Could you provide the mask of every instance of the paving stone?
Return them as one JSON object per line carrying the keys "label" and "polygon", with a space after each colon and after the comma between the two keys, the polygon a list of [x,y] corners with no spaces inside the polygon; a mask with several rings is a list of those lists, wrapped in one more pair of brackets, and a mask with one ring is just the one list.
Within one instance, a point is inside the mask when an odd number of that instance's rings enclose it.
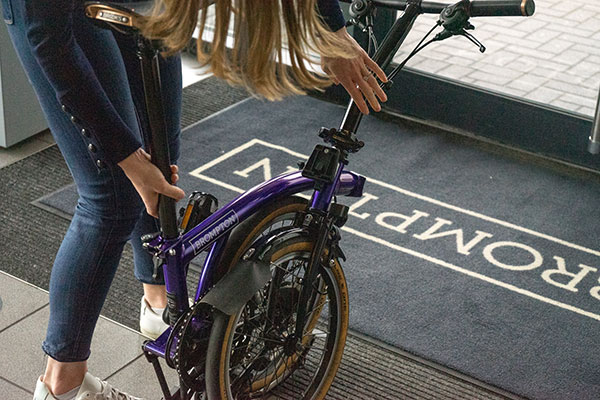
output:
{"label": "paving stone", "polygon": [[[449,65],[462,66],[466,66],[468,67],[472,65],[473,61],[467,58],[463,57],[459,55],[454,55],[456,56],[452,56],[445,61],[447,61]],[[465,79],[461,79],[462,82]]]}
{"label": "paving stone", "polygon": [[473,33],[481,32],[485,32],[492,33],[499,41],[502,38],[526,38],[531,33],[525,30],[519,30],[505,27],[497,24],[500,19],[496,18],[493,23],[488,22],[480,23],[479,20],[474,20],[473,24],[476,24],[476,31]]}
{"label": "paving stone", "polygon": [[559,2],[553,7],[557,10],[559,10],[569,12],[573,11],[579,8],[581,4],[579,4],[574,1],[570,1],[572,2]]}
{"label": "paving stone", "polygon": [[48,295],[41,290],[10,275],[0,271],[0,332],[7,328],[16,322],[39,309],[48,303]]}
{"label": "paving stone", "polygon": [[476,80],[482,82],[487,82],[491,84],[503,86],[508,84],[512,79],[508,77],[499,76],[478,70],[468,75],[468,77]]}
{"label": "paving stone", "polygon": [[600,72],[600,62],[596,63],[587,61],[582,61],[576,65],[571,68],[568,72],[573,75],[584,78],[588,78],[593,76],[599,72]]}
{"label": "paving stone", "polygon": [[490,51],[489,48],[487,54],[483,56],[482,61],[486,62],[485,63],[503,67],[519,58],[518,56],[510,52],[502,50],[496,51]]}
{"label": "paving stone", "polygon": [[569,69],[569,66],[565,64],[558,63],[551,60],[545,60],[539,59],[538,58],[537,63],[539,67],[548,69],[553,70],[559,72],[563,72]]}
{"label": "paving stone", "polygon": [[589,55],[586,53],[581,51],[571,50],[566,50],[557,55],[553,57],[553,61],[566,64],[570,66],[575,66],[587,57]]}
{"label": "paving stone", "polygon": [[431,73],[435,73],[440,70],[446,67],[448,65],[442,61],[434,60],[429,59],[429,60],[424,61],[415,65],[414,68],[423,71]]}
{"label": "paving stone", "polygon": [[540,19],[546,19],[548,23],[554,24],[552,26],[553,30],[565,33],[571,36],[574,42],[583,38],[593,38],[594,33],[589,30],[585,29],[580,29],[579,25],[574,24],[564,25],[559,24],[560,18],[550,18],[540,17]]}
{"label": "paving stone", "polygon": [[438,75],[450,78],[457,79],[461,78],[473,72],[474,69],[458,65],[450,65],[439,71],[438,70]]}
{"label": "paving stone", "polygon": [[[521,57],[504,66],[507,68],[527,74],[528,73],[537,70],[539,67],[536,60],[526,57]],[[534,79],[538,75],[529,74],[526,76],[530,76]],[[551,72],[554,73],[554,71]]]}
{"label": "paving stone", "polygon": [[530,70],[528,73],[529,76],[535,76],[542,77],[550,79],[556,79],[561,76],[566,76],[562,72],[547,68],[538,66],[534,67],[536,68]]}
{"label": "paving stone", "polygon": [[576,104],[567,102],[560,100],[554,100],[549,104],[551,105],[565,110],[579,113],[579,111],[582,107]]}
{"label": "paving stone", "polygon": [[579,8],[564,17],[568,20],[579,22],[583,22],[589,19],[595,19],[596,15],[596,13],[592,11]]}
{"label": "paving stone", "polygon": [[544,83],[547,81],[547,78],[533,76],[531,75],[523,75],[521,78],[513,80],[508,84],[508,88],[525,91],[523,93],[528,93],[533,91],[540,87]]}
{"label": "paving stone", "polygon": [[521,22],[515,25],[515,29],[520,31],[529,32],[534,32],[538,31],[542,29],[546,26],[546,22],[543,21],[539,19],[530,18],[522,22]]}
{"label": "paving stone", "polygon": [[486,81],[475,81],[475,85],[482,88],[490,90],[496,92],[500,94],[506,94],[518,97],[525,97],[526,91],[515,88],[497,85]]}
{"label": "paving stone", "polygon": [[563,94],[560,99],[567,102],[577,104],[580,106],[585,107],[591,108],[595,107],[596,103],[595,99],[586,98],[584,97],[572,94]]}
{"label": "paving stone", "polygon": [[564,82],[570,84],[578,86],[576,87],[586,88],[585,82],[587,78],[575,74],[570,70],[566,71],[561,73],[554,73],[552,79],[560,82]]}
{"label": "paving stone", "polygon": [[577,85],[567,83],[556,80],[551,80],[545,84],[545,86],[565,93],[572,94],[590,99],[595,100],[597,96],[597,91],[590,89],[581,87]]}
{"label": "paving stone", "polygon": [[[3,345],[3,350],[0,354],[1,376],[6,379],[24,388],[33,388],[36,380],[44,370],[46,363],[46,357],[41,349],[41,344],[44,339],[50,310],[46,307],[0,333],[0,341]],[[89,360],[89,369],[91,373],[103,379],[125,366],[141,354],[141,346],[144,340],[142,336],[127,328],[101,317],[98,322],[92,343],[92,354]]]}
{"label": "paving stone", "polygon": [[500,66],[488,63],[486,58],[486,60],[473,64],[472,67],[487,74],[491,74],[495,77],[489,79],[504,78],[510,81],[519,78],[524,73],[521,71],[517,71]]}
{"label": "paving stone", "polygon": [[585,81],[582,85],[584,87],[595,89],[598,93],[600,86],[600,74],[590,79]]}
{"label": "paving stone", "polygon": [[[600,47],[591,46],[583,42],[581,43],[575,44],[572,49],[578,51],[587,53],[589,55],[599,56],[600,58]],[[598,68],[600,69],[600,64],[598,64]]]}
{"label": "paving stone", "polygon": [[581,108],[577,110],[580,114],[587,115],[594,115],[595,111],[595,108],[583,107],[581,107]]}
{"label": "paving stone", "polygon": [[568,49],[574,45],[571,41],[561,40],[556,39],[550,41],[543,45],[537,48],[542,51],[547,51],[556,54],[560,54],[564,52]]}
{"label": "paving stone", "polygon": [[15,385],[8,381],[0,377],[0,392],[3,400],[23,400],[27,399],[28,400],[32,398],[34,392],[29,392],[20,387]]}
{"label": "paving stone", "polygon": [[579,29],[584,29],[588,30],[592,32],[597,32],[598,30],[598,25],[600,21],[596,16],[595,18],[591,18],[584,22],[577,25]]}
{"label": "paving stone", "polygon": [[528,99],[542,103],[546,104],[550,104],[554,100],[560,97],[562,94],[561,92],[543,87],[541,87],[534,90],[526,96]]}
{"label": "paving stone", "polygon": [[[143,355],[132,363],[109,378],[108,381],[116,387],[132,395],[143,398],[147,400],[157,400],[162,398],[162,393],[152,365],[146,359]],[[178,385],[178,376],[176,371],[166,366],[165,362],[161,358],[160,362],[168,384],[171,389]]]}
{"label": "paving stone", "polygon": [[533,41],[540,43],[547,43],[561,34],[560,32],[554,31],[550,29],[543,29],[538,31],[534,32],[527,36],[527,39]]}

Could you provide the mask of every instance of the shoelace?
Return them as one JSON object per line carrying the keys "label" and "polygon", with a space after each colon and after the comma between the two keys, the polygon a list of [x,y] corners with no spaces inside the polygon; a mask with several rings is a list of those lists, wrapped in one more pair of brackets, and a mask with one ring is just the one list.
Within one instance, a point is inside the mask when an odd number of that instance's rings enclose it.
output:
{"label": "shoelace", "polygon": [[96,400],[142,400],[142,399],[132,396],[113,387],[108,383],[99,379],[98,379],[102,385],[103,389],[101,393],[97,393],[94,398]]}

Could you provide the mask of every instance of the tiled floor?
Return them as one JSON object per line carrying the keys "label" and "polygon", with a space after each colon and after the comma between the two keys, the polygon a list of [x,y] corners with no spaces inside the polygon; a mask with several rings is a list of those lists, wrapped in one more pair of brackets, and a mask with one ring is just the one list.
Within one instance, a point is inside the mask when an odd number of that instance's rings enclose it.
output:
{"label": "tiled floor", "polygon": [[[2,346],[0,353],[0,397],[4,400],[22,400],[31,398],[36,380],[45,368],[45,357],[40,347],[45,335],[49,312],[47,292],[0,271],[0,300],[2,304],[0,311],[0,342]],[[158,399],[157,394],[160,390],[151,365],[146,360],[141,351],[141,346],[145,338],[137,332],[107,319],[101,317],[97,325],[92,345],[92,354],[89,360],[89,369],[91,373],[110,382],[115,386],[134,395],[150,399]],[[170,385],[176,385],[177,379],[175,371],[165,368]]]}

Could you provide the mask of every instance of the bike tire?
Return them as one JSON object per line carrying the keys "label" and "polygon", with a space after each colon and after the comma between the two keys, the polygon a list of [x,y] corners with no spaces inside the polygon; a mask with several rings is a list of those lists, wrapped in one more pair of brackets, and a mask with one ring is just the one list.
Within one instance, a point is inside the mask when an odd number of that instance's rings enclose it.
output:
{"label": "bike tire", "polygon": [[[277,349],[266,349],[274,346],[269,338],[263,338],[262,358],[273,358],[264,368],[264,378],[260,374],[255,380],[248,383],[248,388],[231,388],[230,368],[240,368],[235,363],[246,351],[235,353],[231,351],[236,336],[246,339],[253,334],[239,333],[240,329],[246,329],[252,323],[240,324],[241,317],[250,313],[251,308],[258,310],[261,306],[255,297],[249,302],[235,315],[231,316],[216,311],[207,352],[206,377],[208,399],[238,399],[268,396],[273,398],[310,399],[323,399],[332,383],[342,359],[348,325],[348,295],[345,277],[338,261],[334,260],[333,265],[319,265],[319,284],[310,303],[313,307],[305,327],[305,334],[300,341],[298,350],[294,347],[289,354],[284,354],[286,350],[283,344]],[[302,261],[298,265],[307,265],[315,239],[302,234],[298,234],[275,245],[267,251],[265,259],[275,263],[281,261]],[[272,299],[282,304],[287,300],[293,304],[299,290],[294,282],[286,282],[287,287],[281,281],[273,291],[266,289],[262,294],[263,302]],[[296,306],[288,307],[289,323],[287,315],[283,315],[277,325],[295,325],[293,314]],[[315,343],[324,345],[321,356],[310,353],[316,348]],[[318,321],[326,305],[325,322]],[[305,376],[309,368],[315,371],[312,378]],[[251,362],[257,365],[264,364],[264,359],[258,359]],[[305,387],[298,392],[298,385],[307,383]],[[278,266],[274,268],[274,274],[283,269]],[[245,247],[241,247],[237,253],[244,254]],[[249,320],[260,320],[259,316],[253,316]],[[287,331],[279,333],[281,337],[286,337]],[[233,267],[239,258],[231,260]],[[273,285],[274,278],[269,285]],[[250,240],[248,245],[254,242]]]}

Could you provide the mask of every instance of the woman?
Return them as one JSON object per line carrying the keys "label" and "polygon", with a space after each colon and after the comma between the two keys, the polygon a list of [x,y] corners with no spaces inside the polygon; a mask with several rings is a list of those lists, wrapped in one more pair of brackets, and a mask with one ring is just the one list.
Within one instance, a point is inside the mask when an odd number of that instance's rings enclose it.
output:
{"label": "woman", "polygon": [[[146,126],[137,61],[127,38],[95,27],[84,17],[82,0],[1,0],[10,36],[37,94],[52,132],[72,174],[80,196],[74,217],[57,254],[50,281],[50,316],[46,338],[42,347],[48,358],[46,370],[37,383],[34,399],[135,398],[121,392],[87,373],[91,337],[126,241],[131,239],[134,250],[135,275],[144,284],[143,313],[153,307],[157,318],[166,301],[163,281],[152,279],[152,259],[142,250],[139,236],[156,230],[157,198],[160,193],[181,200],[184,196],[183,191],[165,180],[144,151],[141,133]],[[374,110],[381,110],[377,99],[386,100],[372,72],[385,81],[385,75],[347,34],[337,0],[318,0],[318,6],[328,30],[316,11],[317,0],[288,1],[268,0],[238,0],[234,11],[230,0],[218,0],[215,5],[217,28],[210,53],[200,52],[200,60],[210,63],[213,72],[233,83],[245,85],[252,92],[271,100],[292,93],[302,93],[304,89],[325,87],[331,81],[311,75],[306,69],[309,48],[321,56],[323,67],[333,82],[344,85],[363,113],[369,113],[365,98]],[[175,163],[178,157],[181,72],[177,51],[190,39],[200,9],[203,30],[208,0],[169,0],[162,4],[164,13],[147,21],[146,35],[164,39],[170,51],[161,65],[171,156]],[[229,18],[236,15],[234,49],[228,56],[224,45]],[[292,68],[289,72],[281,66],[284,34],[288,36]],[[177,167],[172,166],[172,183],[177,181]],[[281,14],[286,23],[279,24]]]}

